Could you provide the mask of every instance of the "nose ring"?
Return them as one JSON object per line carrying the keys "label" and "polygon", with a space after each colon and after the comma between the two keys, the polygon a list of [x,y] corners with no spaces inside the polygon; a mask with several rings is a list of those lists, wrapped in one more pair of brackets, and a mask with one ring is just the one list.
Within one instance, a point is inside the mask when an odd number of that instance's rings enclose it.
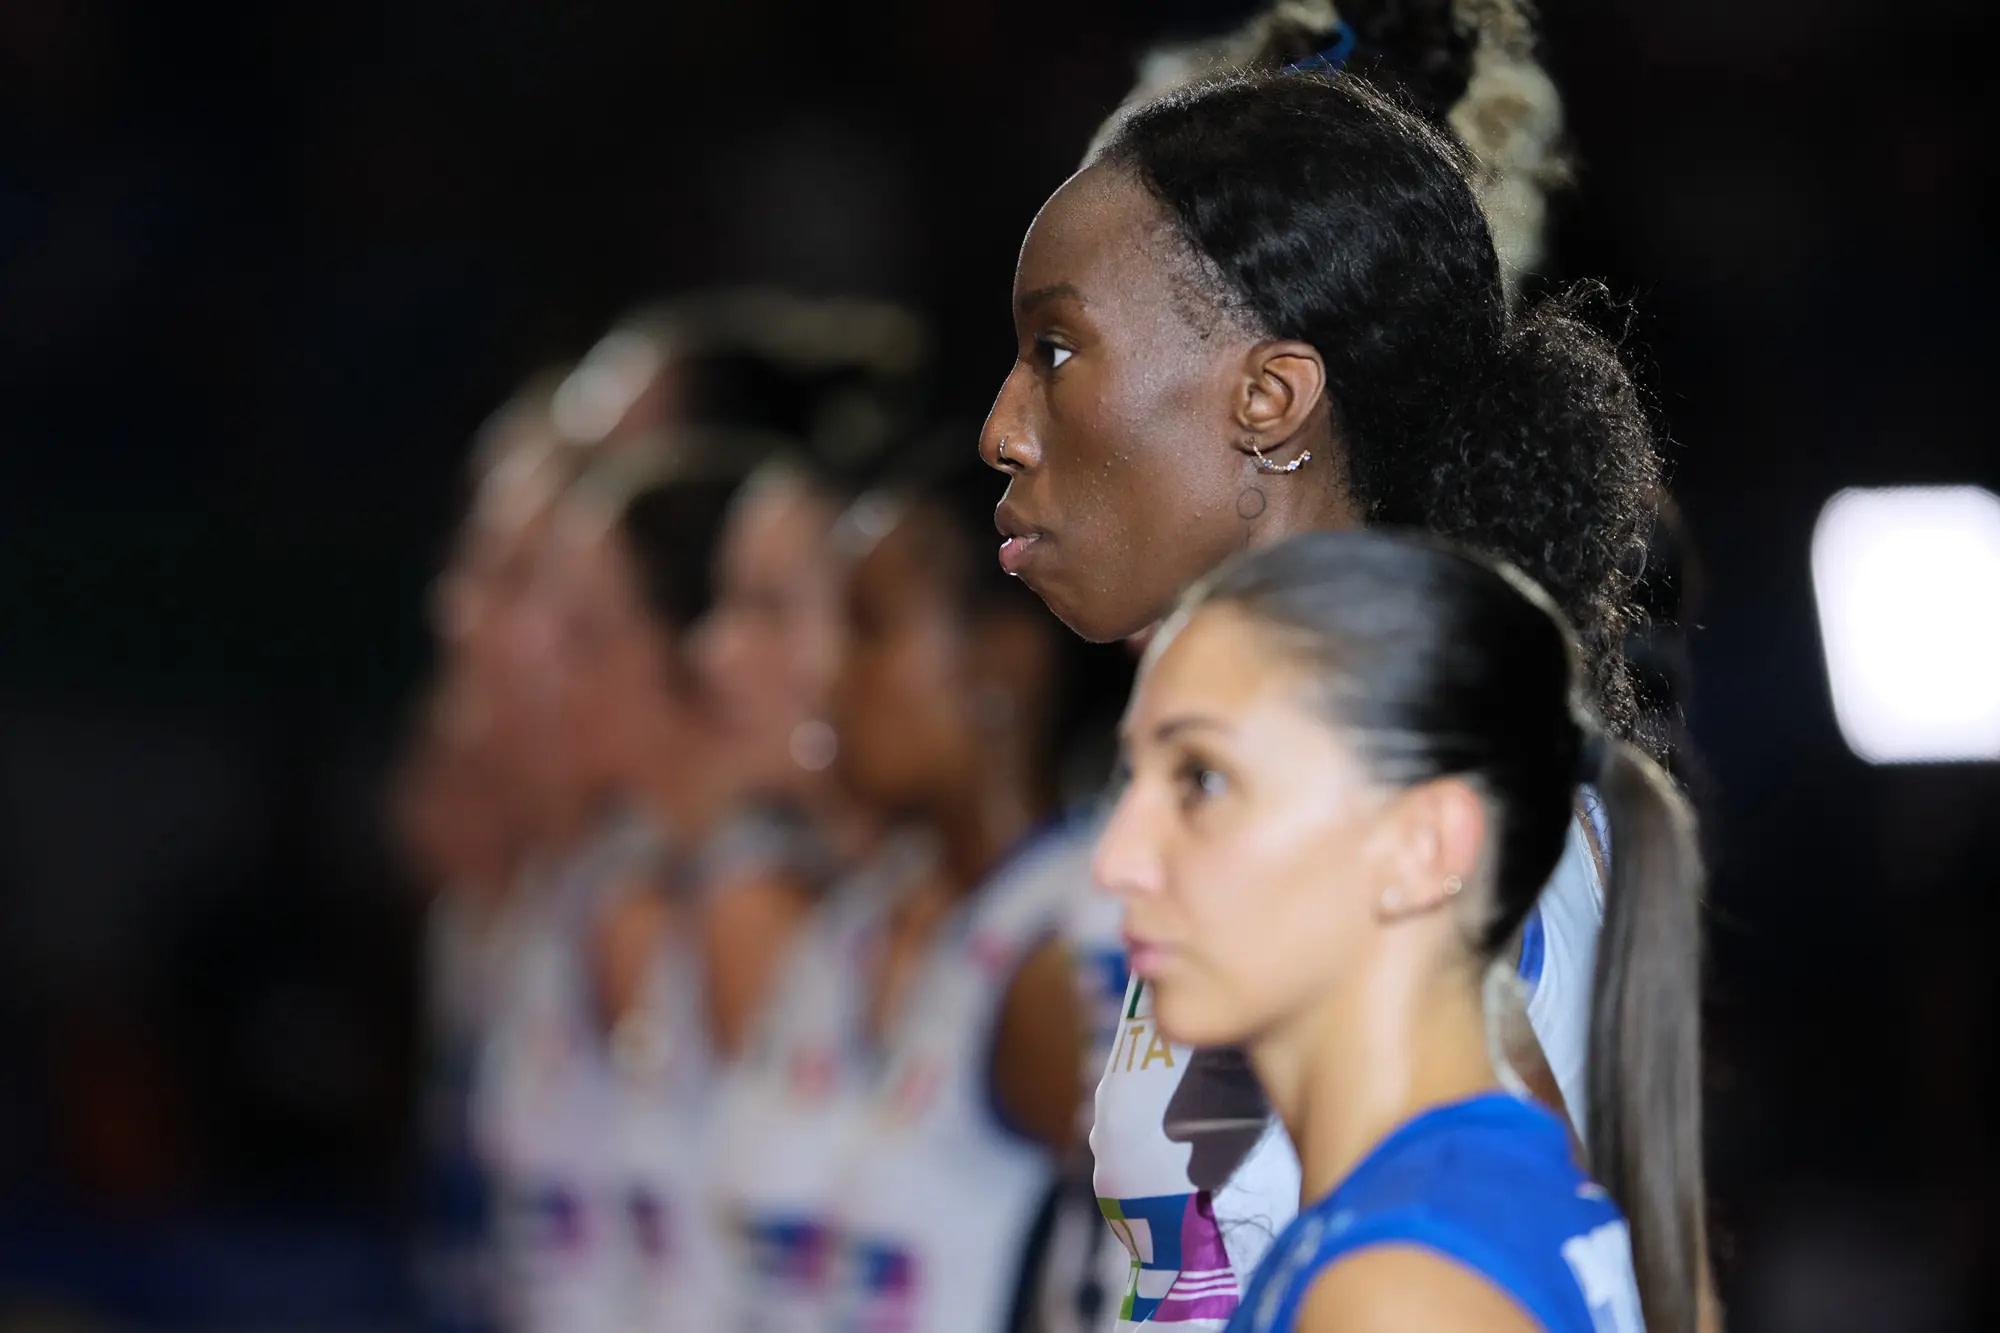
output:
{"label": "nose ring", "polygon": [[1006,452],[1008,442],[1004,434],[1000,440],[996,452],[996,458],[998,463],[1003,465],[1008,462]]}

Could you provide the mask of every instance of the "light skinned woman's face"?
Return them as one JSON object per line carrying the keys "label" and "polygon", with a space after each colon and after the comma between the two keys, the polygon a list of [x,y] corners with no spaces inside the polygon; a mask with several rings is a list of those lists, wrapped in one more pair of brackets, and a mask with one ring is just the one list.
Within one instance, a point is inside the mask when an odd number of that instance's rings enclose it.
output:
{"label": "light skinned woman's face", "polygon": [[1312,708],[1306,680],[1265,630],[1228,606],[1211,606],[1165,631],[1144,665],[1122,730],[1131,776],[1098,848],[1095,870],[1099,885],[1122,901],[1131,969],[1153,990],[1154,1015],[1169,1038],[1196,1046],[1240,1044],[1270,1030],[1350,972],[1377,927],[1374,909],[1392,862],[1382,814],[1395,793],[1371,780],[1345,738]]}

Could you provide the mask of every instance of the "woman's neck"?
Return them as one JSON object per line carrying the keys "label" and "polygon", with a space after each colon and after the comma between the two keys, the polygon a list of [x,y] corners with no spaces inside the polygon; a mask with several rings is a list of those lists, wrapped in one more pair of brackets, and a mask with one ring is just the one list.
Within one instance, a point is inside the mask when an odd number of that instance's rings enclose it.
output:
{"label": "woman's neck", "polygon": [[829,777],[818,776],[795,794],[796,807],[839,865],[854,865],[864,860],[883,834],[884,824],[878,814],[852,798],[844,788]]}
{"label": "woman's neck", "polygon": [[531,835],[524,842],[522,864],[528,865],[549,859],[567,856],[586,841],[597,830],[599,809],[595,795],[574,784],[564,783],[559,790],[552,790],[544,794],[535,803]]}
{"label": "woman's neck", "polygon": [[1361,976],[1251,1044],[1248,1054],[1253,1068],[1298,1150],[1302,1170],[1301,1201],[1308,1204],[1328,1194],[1397,1127],[1423,1111],[1498,1087],[1488,1050],[1479,988],[1458,975],[1406,968],[1400,976],[1378,967],[1372,975]]}
{"label": "woman's neck", "polygon": [[1003,858],[1045,817],[1049,804],[1026,789],[1026,784],[995,781],[978,784],[944,806],[933,821],[942,840],[943,870],[960,898],[974,892]]}
{"label": "woman's neck", "polygon": [[647,761],[625,786],[623,797],[645,809],[680,845],[696,846],[712,834],[726,812],[723,784],[717,782],[700,736],[693,725],[674,725],[661,728],[664,733],[646,748]]}

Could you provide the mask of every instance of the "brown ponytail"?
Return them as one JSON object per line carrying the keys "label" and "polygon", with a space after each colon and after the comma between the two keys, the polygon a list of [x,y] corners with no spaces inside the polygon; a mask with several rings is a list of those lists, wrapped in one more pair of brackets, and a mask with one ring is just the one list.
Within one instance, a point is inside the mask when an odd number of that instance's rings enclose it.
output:
{"label": "brown ponytail", "polygon": [[1712,1280],[1707,1265],[1701,1121],[1700,958],[1699,900],[1703,876],[1690,808],[1660,768],[1627,742],[1608,742],[1597,786],[1609,819],[1611,850],[1604,925],[1598,947],[1590,1042],[1588,1133],[1594,1176],[1611,1192],[1630,1224],[1636,1274],[1647,1327],[1653,1333],[1694,1333],[1715,1327]]}

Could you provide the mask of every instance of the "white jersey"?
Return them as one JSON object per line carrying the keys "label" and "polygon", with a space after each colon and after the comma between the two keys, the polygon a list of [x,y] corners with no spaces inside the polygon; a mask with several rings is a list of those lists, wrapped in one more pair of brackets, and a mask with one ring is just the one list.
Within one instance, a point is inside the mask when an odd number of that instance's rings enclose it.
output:
{"label": "white jersey", "polygon": [[710,1208],[729,1244],[726,1309],[715,1328],[743,1333],[816,1333],[825,1328],[832,1261],[832,1213],[843,1155],[859,1129],[870,1080],[865,1024],[869,954],[879,946],[890,909],[935,858],[934,845],[926,838],[894,838],[871,864],[835,883],[789,951],[786,967],[740,1061],[724,1073],[714,1120]]}
{"label": "white jersey", "polygon": [[493,1272],[488,1246],[487,1179],[473,1136],[472,1103],[475,1072],[498,1007],[500,973],[507,958],[506,913],[477,911],[470,892],[449,889],[432,904],[426,921],[427,1063],[422,1112],[424,1207],[417,1247],[416,1275],[426,1313],[438,1329],[483,1329],[493,1325]]}
{"label": "white jersey", "polygon": [[1002,1003],[1023,959],[1056,934],[1063,914],[1079,889],[1069,851],[1080,830],[1057,829],[1024,845],[943,925],[910,988],[908,1004],[889,1035],[863,1124],[846,1160],[835,1208],[841,1255],[834,1300],[834,1328],[853,1333],[1006,1333],[1019,1296],[1038,1220],[1049,1199],[1057,1164],[1046,1148],[1004,1125],[993,1099],[991,1063]]}
{"label": "white jersey", "polygon": [[721,1278],[723,1242],[705,1205],[709,1172],[707,1153],[719,1063],[711,1043],[704,992],[705,972],[689,923],[677,922],[652,968],[638,1013],[621,1025],[613,1041],[614,1097],[608,1141],[626,1236],[619,1253],[630,1294],[623,1302],[628,1329],[668,1333],[706,1333],[714,1328],[722,1302]]}
{"label": "white jersey", "polygon": [[[1126,1251],[1107,1227],[1097,1202],[1088,1143],[1096,1106],[1093,1094],[1080,1099],[1077,1157],[1064,1168],[1037,1297],[1039,1324],[1044,1333],[1102,1333],[1127,1284],[1130,1262]],[[1092,890],[1092,858],[1105,821],[1101,811],[1085,834],[1074,839],[1064,853],[1070,863],[1066,872],[1078,887],[1078,895],[1062,923],[1062,934],[1074,968],[1080,1006],[1090,1025],[1080,1086],[1094,1093],[1121,1025],[1128,982],[1127,960],[1120,935],[1122,908],[1114,898]]]}
{"label": "white jersey", "polygon": [[671,948],[655,967],[636,1021],[622,1024],[616,1047],[605,1042],[585,948],[592,921],[617,888],[663,868],[664,846],[657,833],[637,821],[620,821],[525,895],[508,964],[501,1016],[481,1058],[474,1094],[476,1133],[494,1180],[495,1228],[504,1324],[527,1333],[605,1333],[702,1327],[680,1321],[682,1278],[702,1257],[676,1218],[690,1195],[691,1119],[710,1078],[706,1034],[685,989],[700,983],[681,950]]}
{"label": "white jersey", "polygon": [[[1298,1212],[1300,1170],[1295,1151],[1242,1056],[1235,1051],[1187,1048],[1165,1040],[1154,1021],[1148,992],[1135,978],[1128,988],[1119,1029],[1099,1083],[1091,1141],[1099,1208],[1127,1252],[1128,1277],[1115,1312],[1119,1331],[1144,1325],[1182,1330],[1222,1330],[1264,1253]],[[1596,940],[1603,906],[1597,813],[1593,806],[1590,820],[1575,820],[1562,858],[1524,928],[1520,972],[1530,991],[1527,1016],[1575,1118],[1582,1114]]]}

